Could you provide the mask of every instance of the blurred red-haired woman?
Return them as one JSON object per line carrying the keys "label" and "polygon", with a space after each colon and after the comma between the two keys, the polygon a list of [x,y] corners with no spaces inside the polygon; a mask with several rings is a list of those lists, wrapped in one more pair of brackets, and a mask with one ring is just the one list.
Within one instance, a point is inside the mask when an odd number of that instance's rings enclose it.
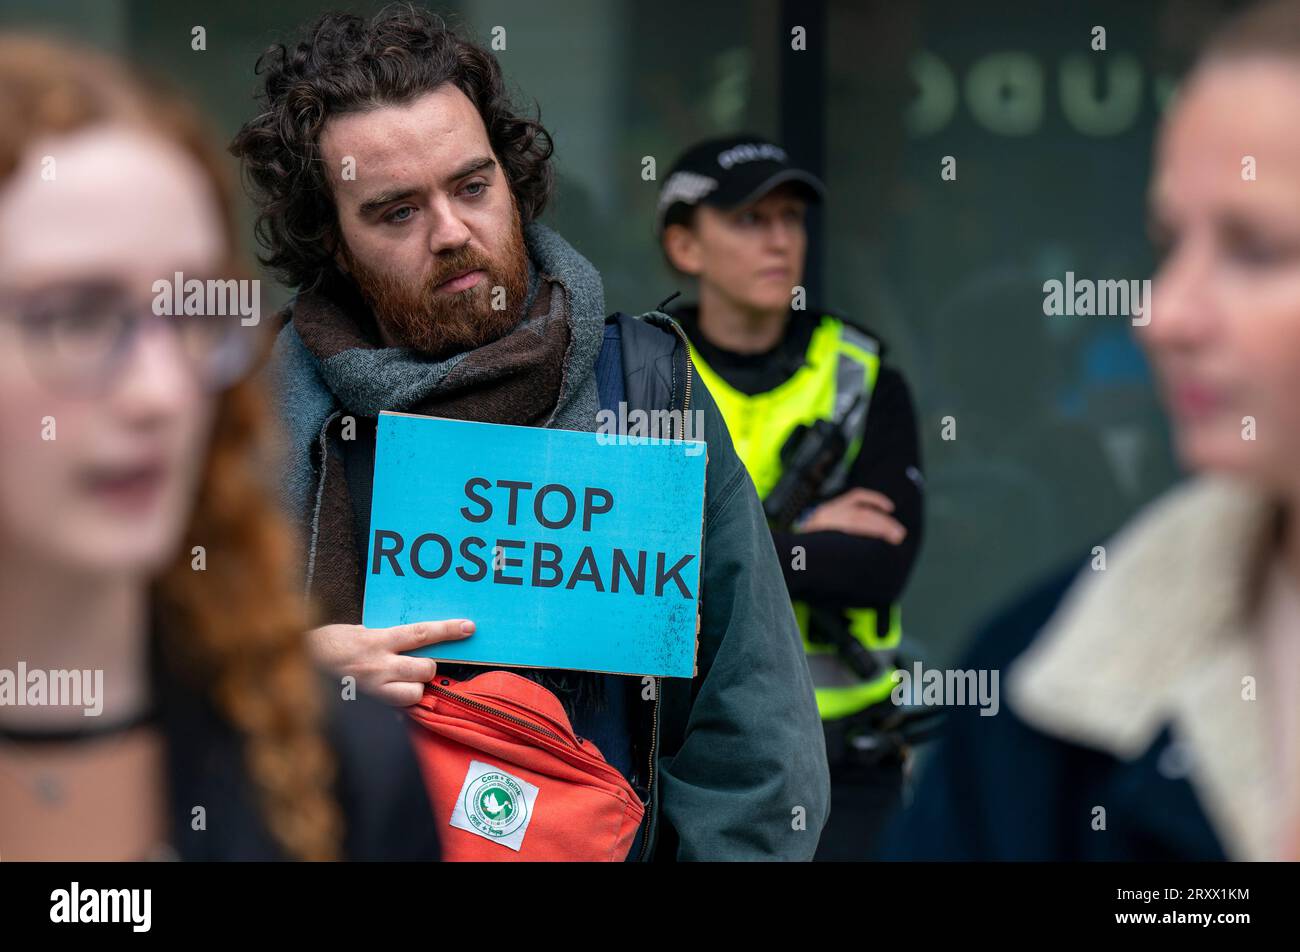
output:
{"label": "blurred red-haired woman", "polygon": [[[436,840],[418,772],[392,713],[362,700],[347,703],[311,668],[303,638],[306,626],[293,539],[261,474],[269,410],[247,372],[264,350],[265,336],[242,315],[158,316],[154,283],[175,277],[243,278],[224,168],[192,111],[179,99],[157,92],[110,58],[33,38],[0,38],[0,629],[0,672],[10,672],[8,700],[0,678],[0,858],[133,859],[157,856],[209,859],[435,858]],[[96,718],[16,681],[19,670],[53,685],[59,671],[103,672]]]}

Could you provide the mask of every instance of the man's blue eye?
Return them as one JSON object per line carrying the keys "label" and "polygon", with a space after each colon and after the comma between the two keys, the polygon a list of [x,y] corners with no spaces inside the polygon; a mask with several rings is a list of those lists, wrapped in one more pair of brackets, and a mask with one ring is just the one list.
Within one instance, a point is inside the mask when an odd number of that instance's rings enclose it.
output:
{"label": "man's blue eye", "polygon": [[414,209],[410,206],[404,206],[387,215],[386,220],[390,222],[401,222],[406,220],[411,216],[402,214],[408,212],[413,213]]}
{"label": "man's blue eye", "polygon": [[[487,183],[483,182],[473,182],[466,186],[466,192],[469,193],[469,197],[476,197],[482,194],[488,187]],[[476,189],[472,192],[469,192],[470,189]]]}

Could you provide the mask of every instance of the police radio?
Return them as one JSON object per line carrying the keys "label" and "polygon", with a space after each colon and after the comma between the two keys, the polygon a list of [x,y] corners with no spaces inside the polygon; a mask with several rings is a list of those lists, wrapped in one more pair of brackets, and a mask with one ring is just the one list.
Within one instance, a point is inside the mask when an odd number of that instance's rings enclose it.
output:
{"label": "police radio", "polygon": [[[763,501],[764,511],[773,528],[787,532],[802,514],[826,493],[831,475],[847,454],[848,445],[842,420],[820,419],[810,426],[803,423],[794,429],[781,451],[782,476]],[[865,397],[859,394],[843,419],[853,419],[855,411]]]}

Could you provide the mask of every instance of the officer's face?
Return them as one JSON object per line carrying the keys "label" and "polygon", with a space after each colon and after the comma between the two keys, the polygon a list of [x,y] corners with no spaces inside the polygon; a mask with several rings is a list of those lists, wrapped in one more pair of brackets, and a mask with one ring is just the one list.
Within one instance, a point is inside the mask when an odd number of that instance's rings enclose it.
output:
{"label": "officer's face", "polygon": [[1300,465],[1300,127],[1294,120],[1300,105],[1300,67],[1286,61],[1261,58],[1207,67],[1183,92],[1161,135],[1152,192],[1153,238],[1166,252],[1154,279],[1150,323],[1139,331],[1154,363],[1173,420],[1179,453],[1189,467],[1237,472],[1276,488],[1292,492]]}
{"label": "officer's face", "polygon": [[340,267],[354,277],[371,304],[388,343],[434,355],[472,348],[501,336],[518,321],[526,289],[526,259],[519,217],[508,183],[476,108],[456,86],[447,84],[409,103],[342,115],[329,120],[319,142],[328,171],[344,245],[337,256]]}
{"label": "officer's face", "polygon": [[793,190],[778,188],[754,203],[739,209],[723,211],[705,206],[698,207],[693,227],[683,238],[681,254],[674,253],[674,259],[685,272],[698,276],[700,281],[746,309],[760,311],[783,311],[790,307],[795,287],[802,283],[807,240],[805,224],[806,202]]}

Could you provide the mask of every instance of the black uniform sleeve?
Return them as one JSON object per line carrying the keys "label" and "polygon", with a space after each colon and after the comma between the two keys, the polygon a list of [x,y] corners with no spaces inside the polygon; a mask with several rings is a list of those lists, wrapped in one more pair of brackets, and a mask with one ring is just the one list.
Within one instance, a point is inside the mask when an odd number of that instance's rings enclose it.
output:
{"label": "black uniform sleeve", "polygon": [[[863,444],[847,476],[845,489],[858,486],[882,493],[895,504],[894,517],[908,530],[905,540],[897,546],[883,540],[834,531],[814,532],[773,532],[773,539],[792,599],[839,607],[884,607],[898,600],[919,551],[922,537],[923,499],[919,442],[912,399],[903,376],[891,368],[881,367],[864,428]],[[806,551],[802,569],[794,569],[793,547],[802,545]]]}

